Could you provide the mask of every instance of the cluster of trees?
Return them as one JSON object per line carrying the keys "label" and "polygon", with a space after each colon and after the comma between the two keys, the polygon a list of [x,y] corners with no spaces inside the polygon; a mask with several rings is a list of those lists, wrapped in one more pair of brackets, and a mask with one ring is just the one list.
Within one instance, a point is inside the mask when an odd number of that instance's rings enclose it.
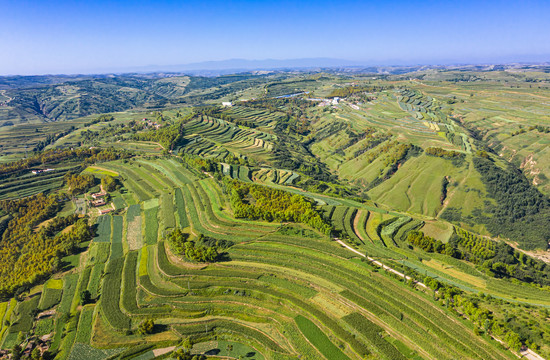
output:
{"label": "cluster of trees", "polygon": [[523,338],[507,322],[496,319],[495,313],[487,309],[482,307],[477,299],[473,299],[465,294],[459,289],[451,285],[442,283],[432,277],[426,276],[423,281],[427,286],[438,293],[439,298],[445,301],[447,307],[467,316],[469,320],[475,324],[474,333],[480,336],[483,331],[487,333],[496,335],[505,342],[511,348],[516,351],[520,349],[523,342],[529,342],[529,346],[536,347],[536,344],[527,336]]}
{"label": "cluster of trees", "polygon": [[448,190],[449,180],[447,176],[444,176],[441,183],[441,189],[440,204],[443,205],[446,198],[447,198],[447,194]]}
{"label": "cluster of trees", "polygon": [[525,128],[521,128],[521,129],[515,131],[511,133],[512,138],[514,136],[516,136],[527,132],[527,130]]}
{"label": "cluster of trees", "polygon": [[154,327],[155,325],[153,319],[146,319],[141,322],[138,327],[138,333],[142,335],[151,334],[153,333]]}
{"label": "cluster of trees", "polygon": [[189,235],[185,233],[179,228],[177,228],[168,235],[167,239],[174,252],[178,254],[183,255],[188,259],[192,261],[203,262],[214,262],[218,260],[221,252],[234,244],[228,241],[214,239],[200,234],[199,235],[196,241],[189,240]]}
{"label": "cluster of trees", "polygon": [[303,196],[276,189],[254,184],[249,184],[234,180],[225,179],[227,186],[230,190],[231,198],[231,202],[235,217],[253,219],[262,219],[268,221],[291,221],[307,224],[325,234],[330,235],[333,230],[332,226],[324,220],[320,213],[316,209],[314,204]]}
{"label": "cluster of trees", "polygon": [[[9,297],[19,289],[23,290],[43,279],[59,269],[61,257],[71,253],[80,242],[89,240],[92,235],[86,218],[78,218],[74,216],[52,220],[49,224],[36,227],[47,219],[53,218],[62,206],[63,199],[56,195],[47,196],[41,194],[24,199],[0,202],[0,207],[5,211],[12,214],[13,218],[9,221],[0,241],[0,290],[0,297]],[[72,224],[70,231],[59,231]]]}
{"label": "cluster of trees", "polygon": [[[79,134],[83,143],[93,144],[98,142],[103,139],[107,139],[111,141],[124,140],[124,134],[133,134],[134,138],[138,139],[145,138],[147,139],[156,138],[149,141],[156,141],[161,143],[168,148],[172,139],[174,134],[173,129],[167,130],[163,127],[157,130],[155,129],[150,129],[145,134],[135,135],[135,134],[148,129],[148,123],[145,121],[132,120],[127,123],[109,124],[97,131],[89,130],[83,131]],[[166,116],[159,112],[156,111],[157,121],[169,121],[170,117]],[[178,119],[182,117],[179,112],[177,115]],[[161,134],[156,134],[154,133],[161,130]]]}
{"label": "cluster of trees", "polygon": [[495,242],[489,239],[482,238],[459,228],[455,228],[455,232],[450,241],[450,242],[457,243],[465,259],[479,265],[487,274],[498,277],[514,278],[524,282],[533,283],[543,286],[550,286],[550,266],[544,262],[533,258],[503,242]]}
{"label": "cluster of trees", "polygon": [[396,173],[400,166],[406,162],[410,158],[414,156],[418,156],[422,150],[420,147],[407,143],[402,143],[398,141],[389,141],[377,147],[373,152],[369,153],[364,160],[370,162],[377,158],[382,154],[386,154],[383,160],[383,164],[387,167],[384,173],[376,178],[367,185],[367,191],[377,186],[384,181],[389,179]]}
{"label": "cluster of trees", "polygon": [[403,160],[405,160],[410,150],[414,148],[412,144],[406,144],[397,142],[393,142],[389,144],[393,149],[387,153],[387,155],[384,159],[384,165],[388,166],[389,165],[396,166]]}
{"label": "cluster of trees", "polygon": [[133,135],[133,139],[140,141],[151,141],[160,143],[165,149],[173,150],[183,138],[184,134],[184,129],[181,123],[160,127],[159,129],[154,129],[144,132],[137,133]]}
{"label": "cluster of trees", "polygon": [[200,354],[192,355],[191,353],[194,343],[188,336],[181,341],[179,348],[172,353],[176,360],[205,360],[208,358],[205,356]]}
{"label": "cluster of trees", "polygon": [[194,169],[199,171],[214,172],[218,170],[218,163],[214,161],[214,160],[188,154],[184,154],[182,157],[183,162],[187,165]]}
{"label": "cluster of trees", "polygon": [[534,126],[530,126],[529,129],[530,131],[535,130],[542,133],[550,133],[550,127],[546,126],[538,125]]}
{"label": "cluster of trees", "polygon": [[[496,243],[491,240],[479,237],[456,227],[454,235],[448,242],[444,243],[431,237],[426,235],[421,231],[416,230],[410,231],[407,237],[407,241],[411,244],[427,252],[434,252],[447,255],[459,259],[463,259],[478,264],[488,259],[492,259],[495,255]],[[462,236],[457,235],[457,232],[467,234]]]}
{"label": "cluster of trees", "polygon": [[66,160],[73,161],[80,161],[86,164],[90,164],[98,162],[110,161],[124,158],[128,158],[132,156],[130,152],[124,150],[120,150],[112,148],[105,149],[93,148],[80,148],[76,149],[68,149],[60,150],[56,149],[48,150],[20,160],[3,164],[0,165],[0,177],[19,171],[42,165],[61,162]]}
{"label": "cluster of trees", "polygon": [[451,150],[447,150],[437,147],[429,147],[425,149],[425,153],[432,156],[445,158],[448,159],[463,159],[465,158],[465,154],[460,152]]}
{"label": "cluster of trees", "polygon": [[[474,332],[476,335],[480,335],[484,332],[498,336],[503,341],[514,350],[519,350],[523,343],[536,351],[540,344],[544,343],[546,334],[541,331],[528,320],[519,319],[509,315],[507,308],[501,309],[500,305],[508,306],[509,304],[502,300],[491,297],[482,293],[478,294],[469,294],[450,284],[441,282],[431,277],[426,276],[411,268],[403,266],[403,271],[416,281],[421,281],[433,291],[434,300],[441,301],[446,308],[450,311],[468,318],[475,325]],[[548,316],[548,310],[543,310],[542,317],[544,318]],[[482,305],[491,303],[491,311]],[[513,304],[514,309],[519,304]],[[399,265],[395,264],[393,265],[399,268]],[[529,308],[529,304],[524,307]],[[415,283],[412,280],[411,285]]]}
{"label": "cluster of trees", "polygon": [[[452,144],[456,146],[463,147],[464,145],[464,140],[460,134],[456,132],[452,132],[448,131],[447,127],[443,127],[440,129],[444,132],[446,137]],[[458,158],[459,162],[459,166],[460,165],[462,164],[464,159]],[[456,157],[451,159],[452,160],[457,161]]]}
{"label": "cluster of trees", "polygon": [[336,97],[345,98],[350,96],[354,94],[364,93],[368,92],[371,93],[380,92],[389,89],[393,89],[394,87],[393,85],[385,86],[370,85],[368,86],[349,86],[333,90],[327,97]]}
{"label": "cluster of trees", "polygon": [[316,106],[317,104],[316,102],[310,101],[295,97],[291,98],[265,99],[261,99],[251,100],[246,102],[246,106],[254,108],[266,109],[275,112],[281,112],[287,114],[287,120],[292,117],[296,119],[301,118],[304,113],[308,108]]}
{"label": "cluster of trees", "polygon": [[460,228],[456,228],[449,241],[445,244],[426,235],[420,231],[410,231],[407,237],[407,241],[411,244],[427,252],[434,252],[443,254],[468,261],[475,264],[488,275],[501,278],[514,278],[524,282],[537,284],[541,286],[550,286],[550,267],[545,262],[534,259],[526,255],[522,252],[516,250],[506,243],[501,241],[497,242],[489,239],[480,237]]}
{"label": "cluster of trees", "polygon": [[449,242],[451,244],[459,248],[460,257],[468,261],[478,264],[488,259],[494,258],[496,254],[497,243],[493,240],[481,237],[471,233],[463,229],[455,227],[453,235]]}
{"label": "cluster of trees", "polygon": [[81,144],[94,144],[98,142],[102,139],[110,138],[111,136],[115,140],[121,140],[123,134],[130,132],[134,132],[143,129],[146,125],[141,124],[135,128],[125,127],[124,124],[115,124],[114,126],[110,126],[103,128],[99,131],[87,130],[80,132],[80,138]]}
{"label": "cluster of trees", "polygon": [[389,134],[376,134],[371,137],[368,137],[367,140],[362,142],[359,148],[359,149],[354,152],[353,157],[357,157],[370,150],[374,148],[385,141],[389,140],[392,136]]}
{"label": "cluster of trees", "polygon": [[116,190],[116,189],[120,187],[120,185],[117,180],[113,177],[109,175],[105,176],[101,179],[101,184],[103,189],[108,192],[112,192]]}
{"label": "cluster of trees", "polygon": [[427,252],[433,252],[445,254],[453,256],[454,254],[452,249],[441,241],[426,235],[422,232],[417,230],[414,230],[409,232],[407,237],[407,241],[414,246],[419,248]]}
{"label": "cluster of trees", "polygon": [[491,216],[478,216],[477,221],[486,224],[489,231],[494,235],[500,235],[515,240],[525,249],[548,248],[548,239],[550,239],[550,199],[533,186],[520,170],[509,164],[506,169],[499,167],[488,157],[476,157],[473,161],[475,168],[481,175],[489,196],[496,200],[495,204],[486,205],[485,212]]}
{"label": "cluster of trees", "polygon": [[95,184],[95,179],[93,175],[89,174],[82,174],[66,173],[64,177],[64,181],[68,188],[68,192],[72,195],[80,194],[85,192],[91,187]]}
{"label": "cluster of trees", "polygon": [[79,216],[75,214],[73,214],[63,217],[56,217],[49,219],[47,225],[42,229],[47,237],[51,237],[54,236],[61,231],[71,225],[75,223],[79,220]]}

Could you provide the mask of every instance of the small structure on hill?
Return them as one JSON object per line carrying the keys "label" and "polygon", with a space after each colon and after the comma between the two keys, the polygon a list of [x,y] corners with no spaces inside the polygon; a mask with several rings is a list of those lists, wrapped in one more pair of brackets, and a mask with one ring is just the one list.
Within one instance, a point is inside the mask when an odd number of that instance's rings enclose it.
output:
{"label": "small structure on hill", "polygon": [[53,169],[38,169],[36,170],[32,170],[32,174],[38,174],[51,171],[55,170]]}
{"label": "small structure on hill", "polygon": [[91,197],[96,200],[101,199],[103,199],[107,194],[106,192],[102,191],[102,192],[97,193],[93,193],[92,192]]}
{"label": "small structure on hill", "polygon": [[225,107],[232,107],[232,102],[222,102],[222,106]]}
{"label": "small structure on hill", "polygon": [[99,199],[91,201],[91,205],[94,207],[97,207],[102,206],[106,204],[106,202],[104,198],[100,198],[102,199]]}

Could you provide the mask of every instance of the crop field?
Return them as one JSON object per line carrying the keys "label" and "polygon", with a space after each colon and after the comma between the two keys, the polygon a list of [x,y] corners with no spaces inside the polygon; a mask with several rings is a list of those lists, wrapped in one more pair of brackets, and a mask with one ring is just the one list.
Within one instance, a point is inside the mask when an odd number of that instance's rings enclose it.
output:
{"label": "crop field", "polygon": [[94,238],[94,242],[110,242],[111,240],[111,223],[112,217],[109,215],[103,215],[99,217],[98,216],[97,224],[96,237]]}
{"label": "crop field", "polygon": [[139,249],[142,245],[142,219],[140,206],[139,204],[136,204],[129,206],[126,215],[126,222],[127,224],[126,239],[129,250],[134,250]]}
{"label": "crop field", "polygon": [[111,253],[110,255],[112,259],[119,258],[123,256],[123,248],[122,244],[123,236],[123,221],[124,221],[122,216],[113,216],[113,221],[112,223],[113,229],[111,247]]}
{"label": "crop field", "polygon": [[[354,255],[323,236],[298,224],[279,230],[280,224],[234,218],[227,196],[215,179],[190,178],[180,171],[180,178],[174,176],[177,164],[164,160],[146,160],[148,167],[148,192],[159,195],[159,199],[148,199],[130,207],[121,215],[98,217],[98,233],[88,256],[87,275],[66,278],[59,309],[60,313],[70,313],[72,300],[82,287],[89,289],[93,299],[99,298],[96,306],[84,306],[65,339],[56,341],[56,345],[74,349],[63,352],[73,358],[76,349],[92,346],[85,351],[95,354],[93,348],[106,346],[129,347],[143,337],[120,335],[147,318],[154,318],[164,329],[144,338],[153,343],[181,336],[190,336],[202,342],[214,340],[246,345],[264,359],[291,359],[300,355],[304,358],[358,359],[373,353],[384,358],[405,357],[401,352],[424,354],[443,359],[452,358],[456,354],[471,358],[511,358],[511,354],[495,345],[487,345],[482,338],[473,336],[471,329],[453,315],[440,309],[429,296],[419,293],[402,283],[352,260]],[[400,247],[400,230],[421,227],[409,217],[400,217],[389,223],[384,221],[395,217],[377,210],[341,206],[325,206],[325,212],[344,236],[374,254],[376,250],[384,252],[384,242],[392,242],[392,247]],[[176,226],[184,227],[192,237],[201,234],[236,243],[226,251],[228,261],[197,266],[180,258],[163,238],[165,231]],[[122,178],[130,178],[130,168],[124,163],[105,164],[106,168],[116,167]],[[132,232],[137,220],[143,219],[144,244],[139,239],[141,231]],[[384,339],[372,338],[372,331],[383,334]],[[60,327],[58,320],[55,324],[56,337]],[[395,330],[402,334],[394,340]],[[50,289],[46,288],[42,297],[46,297]],[[398,340],[401,346],[392,346]]]}
{"label": "crop field", "polygon": [[51,280],[45,284],[44,289],[39,302],[38,309],[43,310],[47,310],[58,304],[61,300],[62,293],[62,289],[58,288],[50,287],[52,282]]}
{"label": "crop field", "polygon": [[320,330],[315,324],[306,318],[302,316],[298,316],[295,320],[300,330],[309,341],[328,359],[345,360],[349,359],[344,353],[329,340],[325,333]]}

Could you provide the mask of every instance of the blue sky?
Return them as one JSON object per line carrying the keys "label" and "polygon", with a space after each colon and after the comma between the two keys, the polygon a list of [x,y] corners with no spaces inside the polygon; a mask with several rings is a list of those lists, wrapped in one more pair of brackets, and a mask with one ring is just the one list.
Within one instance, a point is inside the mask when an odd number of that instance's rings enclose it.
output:
{"label": "blue sky", "polygon": [[419,64],[531,61],[550,61],[550,1],[519,0],[515,1],[413,1],[205,1],[75,1],[52,0],[46,1],[0,0],[0,74],[84,73],[117,71],[151,65],[173,65],[204,61],[238,58],[249,59],[283,59],[325,57],[353,60],[367,64]]}

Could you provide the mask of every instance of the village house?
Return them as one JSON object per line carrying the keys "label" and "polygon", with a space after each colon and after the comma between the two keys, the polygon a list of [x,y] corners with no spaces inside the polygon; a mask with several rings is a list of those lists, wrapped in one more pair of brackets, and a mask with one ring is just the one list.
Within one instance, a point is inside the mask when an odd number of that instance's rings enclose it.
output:
{"label": "village house", "polygon": [[32,170],[32,173],[36,175],[37,174],[39,174],[45,172],[53,171],[55,169],[38,169],[36,170]]}
{"label": "village house", "polygon": [[97,207],[105,205],[106,203],[105,199],[102,198],[102,199],[95,200],[91,201],[91,205],[94,207]]}
{"label": "village house", "polygon": [[95,193],[91,194],[91,197],[96,200],[105,198],[106,192],[98,192],[100,193]]}

